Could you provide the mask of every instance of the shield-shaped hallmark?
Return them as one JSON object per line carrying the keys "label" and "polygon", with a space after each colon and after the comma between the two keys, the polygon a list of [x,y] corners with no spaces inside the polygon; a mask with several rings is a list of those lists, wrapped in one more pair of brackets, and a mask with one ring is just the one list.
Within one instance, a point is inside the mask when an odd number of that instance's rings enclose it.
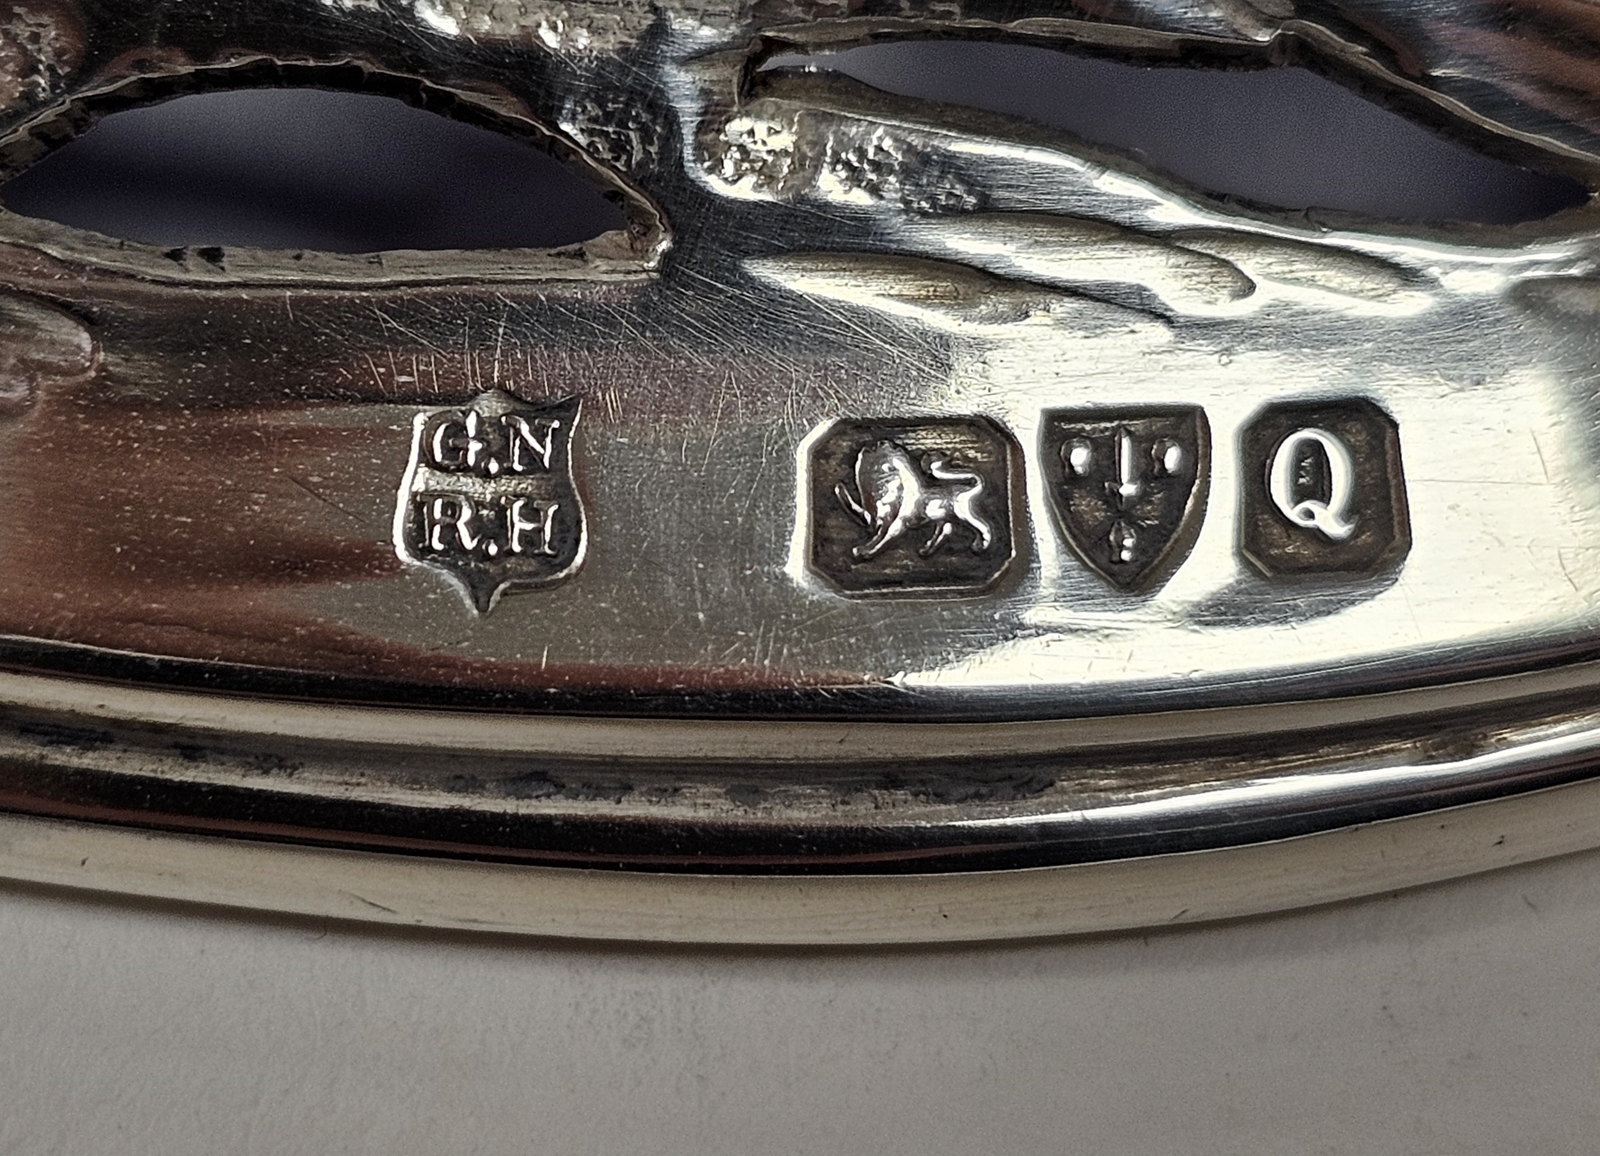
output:
{"label": "shield-shaped hallmark", "polygon": [[1209,427],[1203,412],[1197,407],[1172,407],[1131,412],[1098,409],[1046,411],[1041,428],[1042,466],[1056,523],[1070,546],[1094,571],[1120,589],[1135,590],[1148,585],[1181,561],[1193,544],[1206,501],[1209,469]]}
{"label": "shield-shaped hallmark", "polygon": [[394,528],[394,544],[402,561],[438,570],[457,584],[476,613],[487,613],[507,590],[545,586],[564,580],[580,567],[586,550],[585,514],[572,476],[570,448],[581,405],[578,398],[529,405],[500,390],[489,390],[465,406],[422,411],[414,419],[410,463],[401,484]]}

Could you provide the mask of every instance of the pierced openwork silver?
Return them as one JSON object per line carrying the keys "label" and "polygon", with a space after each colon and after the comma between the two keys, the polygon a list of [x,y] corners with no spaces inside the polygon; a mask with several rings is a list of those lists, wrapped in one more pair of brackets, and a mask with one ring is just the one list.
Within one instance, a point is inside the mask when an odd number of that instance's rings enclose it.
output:
{"label": "pierced openwork silver", "polygon": [[1600,843],[1600,391],[1600,221],[1590,203],[1521,225],[1414,224],[1227,201],[1043,126],[898,96],[784,61],[889,38],[980,38],[1193,67],[1307,63],[1474,147],[1593,186],[1600,177],[1600,42],[1586,16],[1550,6],[1144,2],[1125,5],[479,0],[274,0],[270,3],[0,1],[0,175],[16,173],[115,109],[206,90],[305,85],[374,91],[550,149],[621,206],[623,226],[563,248],[353,254],[146,245],[0,211],[0,875],[34,881],[372,919],[623,938],[843,941],[1026,935],[1238,914],[1402,885]]}

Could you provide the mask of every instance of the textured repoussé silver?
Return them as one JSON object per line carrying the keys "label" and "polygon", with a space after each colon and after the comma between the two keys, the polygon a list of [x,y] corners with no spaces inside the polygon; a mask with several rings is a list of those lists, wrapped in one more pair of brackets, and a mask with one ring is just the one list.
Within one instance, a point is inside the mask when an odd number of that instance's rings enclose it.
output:
{"label": "textured repouss\u00e9 silver", "polygon": [[[1,872],[23,878],[377,918],[654,938],[858,940],[1024,934],[1236,913],[1385,887],[1600,842],[1579,824],[1600,760],[1600,392],[1600,217],[1590,205],[1521,227],[1419,227],[1256,210],[1214,200],[1044,128],[912,101],[763,60],[894,36],[970,36],[1204,63],[1304,59],[1480,144],[1595,184],[1600,175],[1600,40],[1581,18],[1514,0],[1511,24],[1465,3],[1358,3],[1336,19],[1294,4],[958,5],[407,0],[0,2],[0,162],[14,172],[111,109],[207,88],[313,84],[385,92],[556,150],[624,205],[628,227],[567,249],[349,255],[212,248],[162,250],[0,212],[0,589]],[[396,880],[387,903],[347,906],[355,876]],[[787,932],[774,915],[834,894]]]}

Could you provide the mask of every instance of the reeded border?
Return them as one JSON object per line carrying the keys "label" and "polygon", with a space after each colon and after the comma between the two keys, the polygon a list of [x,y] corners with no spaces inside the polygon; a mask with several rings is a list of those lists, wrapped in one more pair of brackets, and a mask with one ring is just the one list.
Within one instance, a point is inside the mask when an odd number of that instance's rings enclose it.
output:
{"label": "reeded border", "polygon": [[1511,798],[1241,848],[1029,870],[884,877],[842,876],[820,878],[657,875],[450,861],[181,835],[0,815],[0,878],[76,890],[388,925],[595,940],[711,944],[838,946],[993,941],[1178,926],[1289,910],[1430,883],[1600,847],[1600,781],[1588,781]]}
{"label": "reeded border", "polygon": [[[1322,702],[1093,720],[979,724],[551,718],[313,704],[162,691],[0,672],[0,811],[51,826],[75,851],[47,870],[15,841],[0,846],[0,876],[283,910],[336,914],[329,900],[302,897],[353,863],[369,881],[387,874],[436,880],[398,905],[366,893],[374,884],[338,887],[405,921],[441,926],[494,924],[481,905],[507,902],[498,883],[477,898],[449,879],[522,879],[566,914],[554,923],[521,909],[506,927],[561,935],[749,942],[882,941],[948,934],[905,925],[925,895],[943,920],[961,917],[967,937],[1042,935],[1160,922],[1181,912],[1218,918],[1402,886],[1519,861],[1480,841],[1424,856],[1398,844],[1300,856],[1299,847],[1343,848],[1339,832],[1376,825],[1427,847],[1459,815],[1600,781],[1600,667],[1584,665],[1427,691]],[[1600,845],[1600,822],[1558,839],[1573,813],[1556,808],[1521,829],[1533,857]],[[230,857],[268,878],[295,869],[309,850],[335,856],[275,898],[242,878],[214,893],[207,881],[234,878]],[[794,941],[764,924],[763,903],[720,911],[710,897],[753,894],[811,929]],[[184,884],[181,862],[204,848],[230,848]],[[142,865],[129,858],[122,836],[167,847]],[[1104,879],[1110,891],[1085,914],[1078,881]],[[1292,882],[1268,896],[1248,880],[1266,869]],[[993,904],[1037,913],[996,923],[980,913]],[[674,913],[669,926],[637,920],[657,903]],[[1062,895],[1008,880],[1061,879]]]}

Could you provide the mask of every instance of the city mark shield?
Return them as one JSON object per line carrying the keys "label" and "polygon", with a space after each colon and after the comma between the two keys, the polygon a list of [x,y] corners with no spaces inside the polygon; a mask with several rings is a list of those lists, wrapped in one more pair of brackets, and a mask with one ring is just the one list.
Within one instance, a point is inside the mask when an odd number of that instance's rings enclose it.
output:
{"label": "city mark shield", "polygon": [[551,585],[570,576],[581,566],[586,548],[585,514],[572,475],[570,449],[581,406],[578,398],[530,405],[500,390],[489,390],[465,406],[420,411],[414,418],[410,463],[401,485],[394,527],[394,546],[403,562],[436,570],[455,582],[477,614],[486,614],[506,591]]}
{"label": "city mark shield", "polygon": [[1132,411],[1058,410],[1045,412],[1041,430],[1042,467],[1055,520],[1064,539],[1089,567],[1120,590],[1139,590],[1175,568],[1193,544],[1207,496],[1209,467],[1209,427],[1201,410],[1191,406]]}

